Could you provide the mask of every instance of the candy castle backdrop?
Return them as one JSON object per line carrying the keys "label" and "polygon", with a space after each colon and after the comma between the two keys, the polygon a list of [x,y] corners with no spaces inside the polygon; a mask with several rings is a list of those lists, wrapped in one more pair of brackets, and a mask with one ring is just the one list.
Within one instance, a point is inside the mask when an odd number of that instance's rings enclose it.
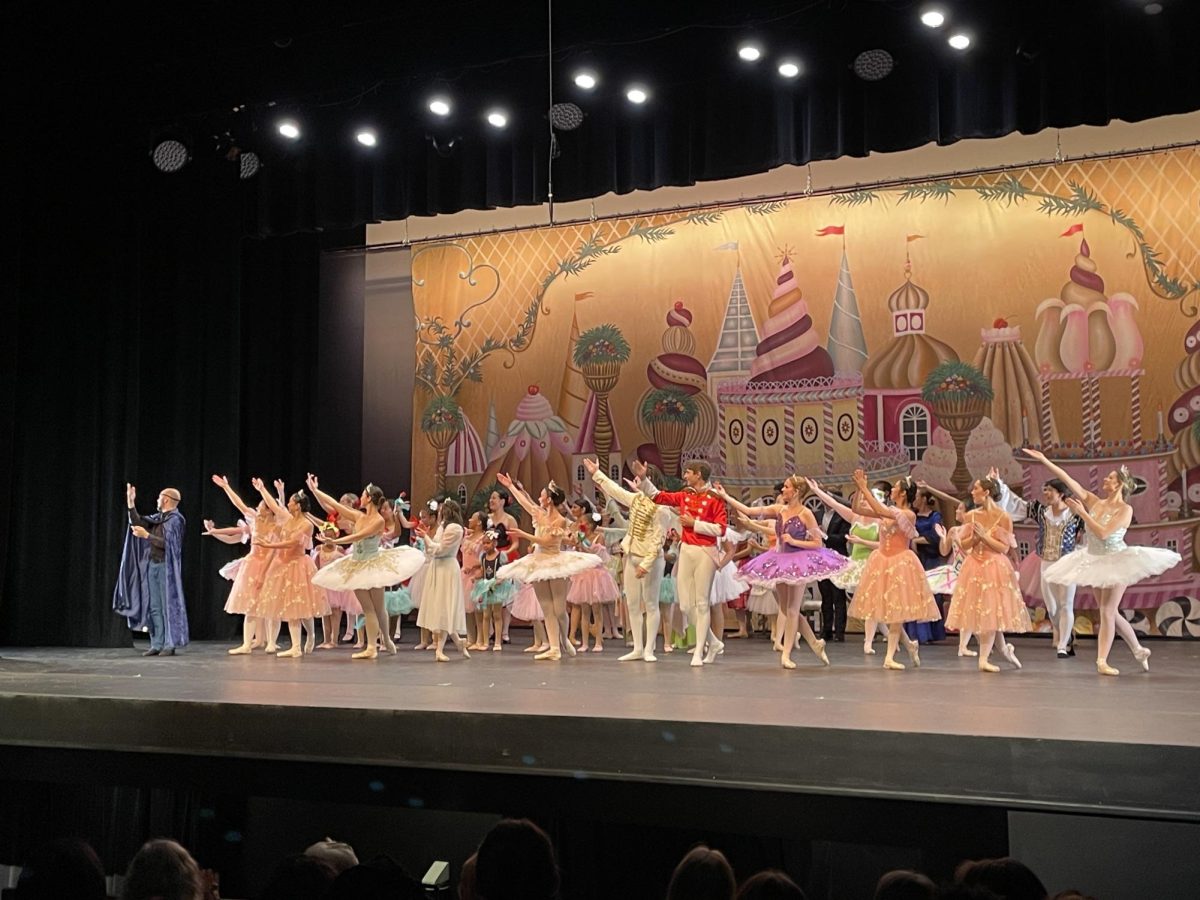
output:
{"label": "candy castle backdrop", "polygon": [[[1155,633],[1200,636],[1200,632],[1200,402],[1200,151],[1193,148],[1118,159],[1083,161],[897,188],[496,234],[414,246],[412,264],[417,337],[412,486],[417,497],[444,491],[475,505],[503,470],[535,491],[551,479],[579,493],[592,493],[580,460],[596,455],[614,476],[635,453],[676,475],[687,458],[706,457],[727,488],[753,498],[794,470],[840,487],[858,464],[879,478],[908,472],[962,496],[971,480],[996,465],[1015,490],[1034,500],[1047,473],[1013,456],[1022,443],[1040,447],[1091,487],[1116,465],[1127,464],[1139,482],[1130,542],[1177,547],[1185,562],[1159,579],[1130,590],[1123,606],[1136,628]],[[1033,525],[1017,527],[1025,571],[1035,566]],[[1025,578],[1029,601],[1038,605],[1036,578]]]}

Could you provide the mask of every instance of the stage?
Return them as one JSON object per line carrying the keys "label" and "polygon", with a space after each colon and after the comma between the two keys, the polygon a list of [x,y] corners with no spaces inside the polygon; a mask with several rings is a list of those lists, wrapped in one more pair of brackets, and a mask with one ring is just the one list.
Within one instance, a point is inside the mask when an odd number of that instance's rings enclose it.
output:
{"label": "stage", "polygon": [[1113,653],[1121,678],[1096,676],[1091,641],[1080,640],[1078,658],[1058,661],[1045,638],[1015,640],[1024,668],[988,675],[948,644],[923,647],[921,669],[883,671],[881,642],[876,656],[864,657],[858,635],[827,648],[833,665],[822,668],[805,647],[794,652],[799,669],[784,672],[764,639],[731,640],[717,664],[696,671],[683,653],[661,654],[659,663],[617,662],[621,644],[561,662],[535,662],[521,651],[527,633],[517,631],[503,653],[481,652],[443,664],[403,643],[397,656],[351,662],[349,650],[320,651],[301,660],[227,656],[227,645],[195,644],[171,658],[143,658],[136,650],[7,649],[0,652],[0,749],[30,772],[48,750],[101,755],[112,763],[127,755],[160,755],[225,764],[263,762],[379,767],[453,775],[550,776],[578,781],[686,786],[746,791],[1189,821],[1199,821],[1193,774],[1200,766],[1200,642],[1154,642],[1150,673],[1143,673],[1121,646]]}

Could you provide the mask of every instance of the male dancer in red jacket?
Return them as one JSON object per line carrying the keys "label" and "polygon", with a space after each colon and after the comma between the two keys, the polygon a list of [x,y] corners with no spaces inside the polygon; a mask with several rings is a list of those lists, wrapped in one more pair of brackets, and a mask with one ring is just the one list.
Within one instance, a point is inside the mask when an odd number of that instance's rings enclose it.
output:
{"label": "male dancer in red jacket", "polygon": [[[675,570],[677,599],[681,610],[687,615],[696,635],[696,646],[691,663],[694,668],[714,662],[724,645],[712,631],[709,598],[719,556],[717,545],[727,526],[726,503],[710,492],[709,479],[712,469],[704,460],[693,460],[685,464],[683,475],[687,490],[675,492],[659,491],[651,485],[647,492],[656,503],[678,508],[682,530],[682,538]],[[646,465],[638,460],[630,466],[636,476],[645,477]]]}

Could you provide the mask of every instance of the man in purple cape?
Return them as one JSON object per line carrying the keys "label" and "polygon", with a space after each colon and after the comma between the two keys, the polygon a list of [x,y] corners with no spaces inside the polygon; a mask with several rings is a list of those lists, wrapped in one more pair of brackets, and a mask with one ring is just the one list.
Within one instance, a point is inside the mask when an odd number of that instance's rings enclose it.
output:
{"label": "man in purple cape", "polygon": [[130,529],[126,536],[113,602],[114,611],[127,618],[131,630],[149,630],[150,648],[144,656],[174,655],[175,648],[186,646],[189,636],[181,573],[182,544],[186,521],[177,508],[182,496],[176,488],[166,488],[158,496],[158,512],[142,517],[135,508],[136,488],[127,484],[127,505]]}

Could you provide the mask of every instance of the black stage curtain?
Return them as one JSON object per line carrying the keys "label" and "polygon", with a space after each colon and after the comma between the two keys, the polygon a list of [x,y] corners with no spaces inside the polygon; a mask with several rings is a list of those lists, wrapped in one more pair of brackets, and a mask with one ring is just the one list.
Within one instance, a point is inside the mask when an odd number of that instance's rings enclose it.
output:
{"label": "black stage curtain", "polygon": [[[193,167],[174,177],[160,176],[146,160],[92,147],[76,155],[68,151],[30,162],[18,194],[19,228],[5,255],[5,288],[13,288],[4,334],[5,388],[0,406],[0,527],[6,531],[0,556],[0,644],[129,645],[126,623],[111,612],[111,596],[126,528],[123,493],[126,480],[139,486],[139,508],[150,512],[161,487],[179,487],[188,523],[184,575],[193,638],[228,638],[237,626],[221,609],[229,585],[216,574],[221,564],[246,550],[201,537],[203,518],[231,525],[238,516],[209,476],[225,473],[251,503],[250,476],[283,477],[291,491],[302,487],[306,470],[318,470],[329,487],[358,486],[361,403],[318,405],[317,385],[323,373],[336,384],[361,375],[345,371],[344,342],[323,340],[322,331],[336,331],[320,316],[318,271],[322,243],[362,242],[361,231],[323,236],[308,234],[269,240],[244,239],[245,187],[219,168]],[[355,451],[345,454],[318,438],[323,429],[339,434]]]}

